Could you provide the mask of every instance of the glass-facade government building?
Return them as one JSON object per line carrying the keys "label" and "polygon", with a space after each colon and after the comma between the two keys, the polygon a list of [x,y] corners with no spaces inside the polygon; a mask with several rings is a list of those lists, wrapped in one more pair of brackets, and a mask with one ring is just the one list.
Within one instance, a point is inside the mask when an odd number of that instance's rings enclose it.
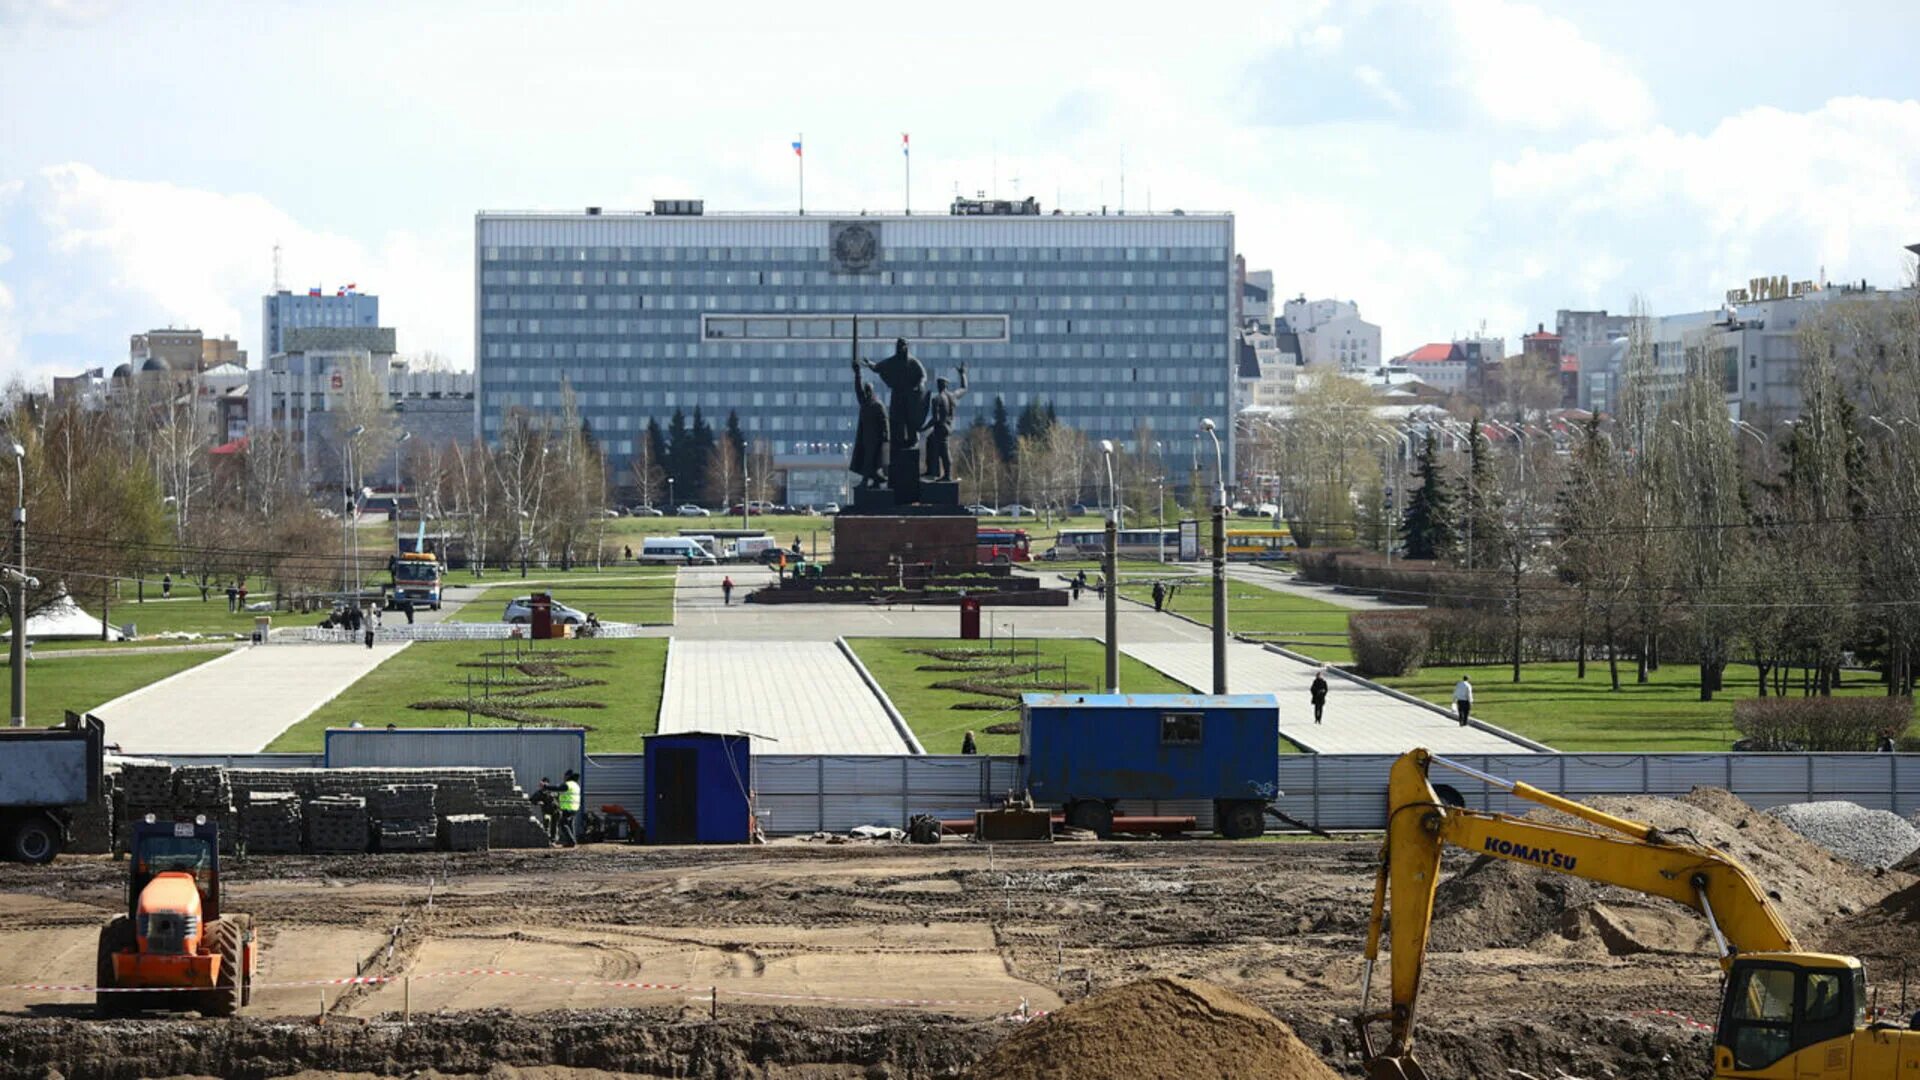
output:
{"label": "glass-facade government building", "polygon": [[483,212],[476,215],[476,423],[490,442],[510,411],[557,412],[564,382],[606,452],[614,483],[621,483],[649,420],[699,408],[718,427],[736,409],[749,441],[765,440],[789,478],[789,501],[820,503],[840,498],[855,423],[848,343],[857,316],[863,357],[878,360],[903,336],[934,376],[966,362],[974,392],[961,405],[961,424],[989,413],[997,395],[1014,415],[1035,399],[1091,438],[1130,443],[1143,423],[1183,462],[1200,416],[1214,416],[1230,432],[1233,217],[1229,214],[1041,214],[1034,202],[960,202],[947,215],[708,214],[697,200],[656,202],[654,212]]}

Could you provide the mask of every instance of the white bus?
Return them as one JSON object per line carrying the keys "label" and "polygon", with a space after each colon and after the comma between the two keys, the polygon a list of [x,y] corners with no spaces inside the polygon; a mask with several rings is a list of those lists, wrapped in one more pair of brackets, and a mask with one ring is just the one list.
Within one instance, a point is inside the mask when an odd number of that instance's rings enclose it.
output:
{"label": "white bus", "polygon": [[[1176,557],[1178,552],[1178,529],[1120,529],[1116,536],[1116,552],[1120,557],[1147,558]],[[1052,559],[1101,557],[1104,553],[1105,537],[1103,529],[1062,530],[1057,536],[1055,544],[1046,557]]]}

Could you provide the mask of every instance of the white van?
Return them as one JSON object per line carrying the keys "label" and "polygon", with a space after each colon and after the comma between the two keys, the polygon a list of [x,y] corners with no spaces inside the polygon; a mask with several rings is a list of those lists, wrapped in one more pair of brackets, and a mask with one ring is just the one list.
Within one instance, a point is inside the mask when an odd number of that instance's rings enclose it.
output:
{"label": "white van", "polygon": [[734,545],[733,558],[739,561],[763,561],[778,547],[778,541],[768,536],[739,538]]}
{"label": "white van", "polygon": [[715,564],[718,560],[708,549],[694,539],[685,537],[649,537],[644,540],[637,559],[642,563]]}

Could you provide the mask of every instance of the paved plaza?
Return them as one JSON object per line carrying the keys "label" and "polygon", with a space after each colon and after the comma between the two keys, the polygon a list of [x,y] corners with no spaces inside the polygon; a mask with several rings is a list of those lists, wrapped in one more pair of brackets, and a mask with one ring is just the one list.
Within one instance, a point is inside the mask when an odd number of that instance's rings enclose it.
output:
{"label": "paved plaza", "polygon": [[[1228,687],[1235,693],[1274,693],[1279,700],[1281,732],[1304,749],[1325,753],[1369,753],[1398,754],[1420,746],[1442,753],[1509,752],[1527,749],[1517,742],[1476,727],[1463,727],[1443,714],[1330,673],[1324,724],[1314,724],[1308,689],[1318,665],[1298,661],[1256,645],[1232,641],[1228,655]],[[1178,643],[1123,643],[1122,651],[1188,686],[1204,690],[1212,687],[1212,653],[1209,645]]]}
{"label": "paved plaza", "polygon": [[763,753],[832,754],[901,754],[910,750],[884,707],[845,654],[832,641],[686,640],[675,638],[669,646],[666,679],[660,713],[659,732],[747,732],[757,737],[755,749]]}
{"label": "paved plaza", "polygon": [[[261,751],[274,739],[412,643],[387,641],[369,649],[357,643],[294,643],[239,647],[225,655],[123,695],[91,711],[107,722],[108,738],[129,753],[247,753]],[[416,619],[424,624],[441,621],[480,592],[479,588],[447,588],[442,610],[417,612]]]}

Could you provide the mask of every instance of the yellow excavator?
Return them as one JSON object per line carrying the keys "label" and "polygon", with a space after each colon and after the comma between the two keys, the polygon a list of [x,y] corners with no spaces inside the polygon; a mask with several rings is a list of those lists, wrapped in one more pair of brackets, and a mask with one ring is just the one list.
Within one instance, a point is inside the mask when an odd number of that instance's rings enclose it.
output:
{"label": "yellow excavator", "polygon": [[[1363,973],[1361,1014],[1355,1019],[1369,1080],[1428,1080],[1412,1053],[1416,1011],[1443,845],[1671,899],[1702,914],[1712,933],[1727,975],[1712,1055],[1715,1080],[1920,1080],[1920,1017],[1912,1027],[1869,1021],[1869,1002],[1862,965],[1853,957],[1803,951],[1759,885],[1733,858],[1682,832],[1665,832],[1517,782],[1509,781],[1420,749],[1400,757],[1390,773],[1387,833],[1375,885]],[[1511,794],[1581,819],[1601,832],[1467,809],[1452,789],[1429,781],[1432,765],[1441,765]],[[1384,930],[1390,935],[1391,1001],[1385,1011],[1371,1011],[1372,980]],[[1376,1051],[1371,1026],[1387,1024],[1387,1042]]]}

